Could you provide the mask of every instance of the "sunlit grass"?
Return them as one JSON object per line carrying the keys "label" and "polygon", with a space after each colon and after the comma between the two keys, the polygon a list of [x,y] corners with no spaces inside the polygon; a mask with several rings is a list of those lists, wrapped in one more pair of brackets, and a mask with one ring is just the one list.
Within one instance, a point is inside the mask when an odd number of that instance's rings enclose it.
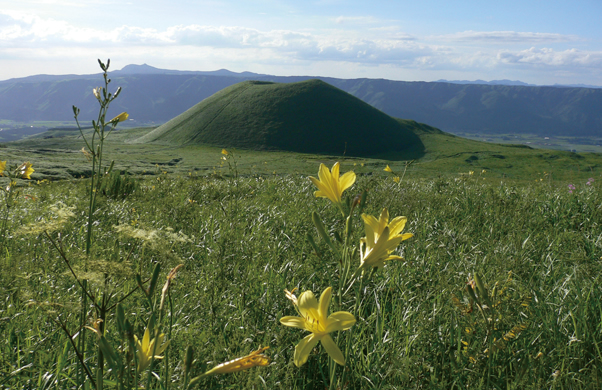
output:
{"label": "sunlit grass", "polygon": [[[279,325],[279,318],[295,313],[282,290],[321,291],[332,284],[339,265],[323,241],[318,241],[319,256],[306,238],[306,233],[315,231],[309,211],[318,211],[327,227],[342,230],[339,210],[313,194],[315,188],[305,175],[239,177],[236,185],[220,176],[160,175],[141,180],[135,193],[122,198],[99,197],[93,254],[104,262],[90,262],[85,255],[86,181],[42,183],[26,189],[34,198],[19,202],[8,221],[12,232],[2,256],[0,318],[0,387],[29,388],[63,388],[72,386],[78,371],[73,349],[54,321],[59,318],[75,330],[80,309],[80,294],[61,259],[45,236],[17,229],[54,218],[50,208],[71,210],[75,215],[61,223],[63,245],[80,273],[85,271],[92,288],[100,288],[107,273],[119,297],[135,288],[134,272],[149,278],[157,262],[166,271],[184,262],[170,289],[173,319],[168,363],[173,380],[181,378],[187,345],[193,346],[195,363],[191,366],[191,379],[221,363],[246,355],[266,345],[271,365],[227,375],[204,377],[200,388],[323,388],[329,386],[328,354],[314,352],[300,369],[293,365],[294,346],[300,341],[299,333]],[[565,184],[554,186],[546,181],[521,182],[484,180],[478,174],[436,179],[406,178],[401,182],[359,174],[351,193],[369,192],[365,213],[378,216],[384,206],[392,216],[405,215],[408,221],[404,231],[415,234],[395,253],[406,260],[390,262],[363,285],[346,367],[345,388],[467,388],[599,388],[602,377],[601,331],[602,203],[598,183],[572,182],[576,188],[571,195]],[[470,300],[465,288],[477,272],[495,303],[496,316],[489,321]],[[124,302],[124,311],[139,338],[144,334],[149,308],[140,290]],[[353,233],[358,242],[364,230],[360,220],[356,220]],[[124,233],[118,226],[138,229],[142,237]],[[85,332],[89,350],[96,341],[91,331]],[[354,301],[340,303],[347,309]]]}

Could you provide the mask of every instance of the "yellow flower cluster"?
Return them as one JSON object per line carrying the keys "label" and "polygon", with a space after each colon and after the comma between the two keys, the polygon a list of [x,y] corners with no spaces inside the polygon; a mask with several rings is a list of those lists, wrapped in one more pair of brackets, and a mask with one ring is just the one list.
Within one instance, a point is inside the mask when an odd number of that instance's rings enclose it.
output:
{"label": "yellow flower cluster", "polygon": [[5,173],[10,177],[16,178],[17,177],[25,179],[31,179],[30,175],[35,171],[32,167],[32,164],[29,162],[25,162],[20,165],[14,170],[12,175],[6,170],[7,161],[0,161],[0,176],[5,176]]}
{"label": "yellow flower cluster", "polygon": [[[292,291],[285,290],[287,298],[292,301],[299,316],[285,316],[280,319],[281,324],[305,330],[311,333],[298,343],[295,348],[294,359],[295,365],[299,367],[307,361],[310,353],[316,345],[320,342],[330,357],[338,364],[345,365],[345,357],[330,335],[333,331],[349,330],[356,322],[354,315],[346,311],[340,311],[327,315],[332,295],[332,288],[328,287],[322,292],[319,302],[311,291],[305,291],[297,298]],[[401,216],[389,220],[389,211],[385,208],[378,219],[368,214],[360,214],[364,222],[365,236],[360,239],[360,265],[351,280],[358,274],[366,269],[383,267],[385,261],[402,258],[391,254],[401,242],[412,237],[412,233],[402,233],[407,221],[406,217]],[[345,214],[343,207],[342,194],[356,182],[356,174],[351,171],[340,176],[340,165],[337,161],[330,171],[325,165],[321,163],[318,175],[319,179],[313,177],[309,178],[316,186],[315,196],[328,198]],[[312,218],[320,235],[329,245],[333,245],[316,213],[312,213]],[[353,209],[353,205],[346,220],[349,227]],[[385,171],[393,172],[388,165]]]}
{"label": "yellow flower cluster", "polygon": [[397,217],[389,222],[389,215],[388,211],[385,207],[380,215],[379,219],[367,214],[362,214],[362,219],[364,220],[366,236],[360,240],[360,268],[363,269],[384,267],[384,261],[393,260],[402,260],[400,256],[391,255],[391,252],[403,241],[414,236],[410,233],[401,233],[405,227],[407,220],[405,216]]}

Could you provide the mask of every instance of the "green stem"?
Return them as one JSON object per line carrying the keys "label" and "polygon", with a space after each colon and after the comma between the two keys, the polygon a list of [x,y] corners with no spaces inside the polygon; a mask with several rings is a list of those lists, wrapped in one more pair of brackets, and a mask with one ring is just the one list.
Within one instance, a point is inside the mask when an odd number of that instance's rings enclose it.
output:
{"label": "green stem", "polygon": [[[360,278],[360,284],[358,292],[356,294],[356,300],[353,312],[357,319],[361,317],[358,313],[360,309],[361,295],[363,288],[363,282],[364,278]],[[348,359],[350,350],[352,334],[351,328],[347,334],[345,350],[345,361],[347,365]],[[345,383],[346,370],[344,370],[341,379],[341,383]]]}

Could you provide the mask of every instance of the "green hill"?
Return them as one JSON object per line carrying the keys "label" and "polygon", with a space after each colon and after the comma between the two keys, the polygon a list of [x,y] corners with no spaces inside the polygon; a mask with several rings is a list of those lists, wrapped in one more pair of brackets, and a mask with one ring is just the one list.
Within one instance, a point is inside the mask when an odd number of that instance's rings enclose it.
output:
{"label": "green hill", "polygon": [[312,80],[285,84],[255,81],[245,81],[226,88],[199,103],[180,115],[135,141],[137,143],[157,142],[176,146],[204,144],[208,145],[258,150],[279,150],[306,153],[329,154],[362,157],[386,156],[392,160],[421,158],[424,154],[424,145],[414,131],[418,124],[414,122],[400,122],[353,96],[320,80]]}

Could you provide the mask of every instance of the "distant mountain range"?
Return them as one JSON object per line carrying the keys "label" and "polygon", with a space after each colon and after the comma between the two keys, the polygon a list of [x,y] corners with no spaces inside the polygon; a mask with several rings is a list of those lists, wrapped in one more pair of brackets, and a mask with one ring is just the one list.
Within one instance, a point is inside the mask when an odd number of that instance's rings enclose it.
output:
{"label": "distant mountain range", "polygon": [[[179,115],[202,100],[227,87],[245,80],[252,80],[288,83],[318,78],[359,98],[393,117],[415,120],[447,131],[486,134],[509,134],[526,133],[546,135],[589,136],[602,134],[602,87],[550,86],[534,86],[511,80],[477,81],[404,82],[381,79],[344,79],[302,76],[282,77],[245,72],[235,73],[224,69],[210,72],[163,70],[145,64],[128,66],[110,73],[112,90],[121,85],[123,92],[111,107],[111,115],[127,110],[133,123],[142,124],[163,123]],[[93,119],[99,106],[91,90],[102,84],[101,74],[89,75],[43,75],[0,81],[0,118],[22,122],[39,121],[65,121],[73,119],[71,106],[76,104],[81,110],[80,120],[87,121]]]}
{"label": "distant mountain range", "polygon": [[531,86],[535,87],[540,86],[549,86],[561,88],[588,88],[601,89],[602,86],[591,85],[583,84],[565,84],[543,85],[529,84],[521,81],[515,80],[507,80],[509,79],[487,81],[481,80],[476,80],[472,81],[466,80],[449,80],[441,79],[436,82],[441,82],[457,84],[471,84],[494,85],[519,86]]}

